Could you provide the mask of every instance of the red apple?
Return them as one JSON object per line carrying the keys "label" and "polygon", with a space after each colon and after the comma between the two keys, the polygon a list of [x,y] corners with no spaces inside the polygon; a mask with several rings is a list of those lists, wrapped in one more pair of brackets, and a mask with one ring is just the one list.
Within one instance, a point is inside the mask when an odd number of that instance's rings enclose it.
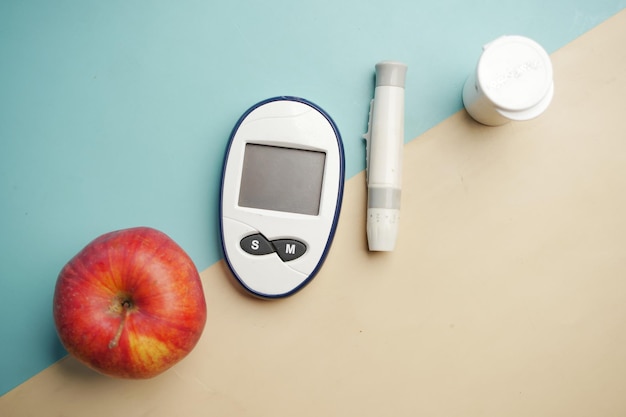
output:
{"label": "red apple", "polygon": [[57,332],[66,350],[80,361],[103,374],[127,378],[148,378],[158,375],[182,359],[194,348],[200,337],[206,321],[206,304],[199,274],[190,257],[167,235],[153,228],[140,227],[106,233],[92,241],[65,265],[58,276],[53,301],[53,312]]}

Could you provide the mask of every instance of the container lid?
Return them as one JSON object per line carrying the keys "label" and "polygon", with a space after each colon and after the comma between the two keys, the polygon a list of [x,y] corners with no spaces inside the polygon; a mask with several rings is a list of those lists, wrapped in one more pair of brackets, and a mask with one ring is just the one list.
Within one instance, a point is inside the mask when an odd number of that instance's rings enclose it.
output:
{"label": "container lid", "polygon": [[477,68],[477,82],[484,94],[494,105],[498,111],[507,117],[516,120],[525,120],[536,116],[546,108],[552,99],[553,91],[553,73],[550,58],[546,51],[536,42],[523,36],[502,36],[484,46]]}

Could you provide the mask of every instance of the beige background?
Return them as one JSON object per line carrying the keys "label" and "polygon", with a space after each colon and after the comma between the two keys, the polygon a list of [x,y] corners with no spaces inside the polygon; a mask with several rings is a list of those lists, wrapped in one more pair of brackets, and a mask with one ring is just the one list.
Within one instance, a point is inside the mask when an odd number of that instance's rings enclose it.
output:
{"label": "beige background", "polygon": [[222,262],[202,272],[210,314],[202,340],[188,358],[163,375],[148,381],[115,380],[92,372],[68,357],[0,398],[0,416],[75,416],[98,415],[149,416],[534,416],[626,416],[626,92],[626,11],[621,13],[552,55],[557,93],[549,110],[537,120],[494,128],[479,126],[462,111],[406,145],[401,235],[395,252],[374,254],[366,251],[364,174],[347,181],[343,209],[332,250],[319,275],[302,292],[285,300],[266,302],[239,293]]}

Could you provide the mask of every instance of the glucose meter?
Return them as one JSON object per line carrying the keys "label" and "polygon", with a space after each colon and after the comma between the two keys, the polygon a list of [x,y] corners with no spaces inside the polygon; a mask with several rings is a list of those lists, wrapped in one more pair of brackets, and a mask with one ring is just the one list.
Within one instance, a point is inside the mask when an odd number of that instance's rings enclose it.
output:
{"label": "glucose meter", "polygon": [[344,155],[340,134],[332,119],[318,106],[301,98],[283,96],[269,99],[254,105],[243,114],[233,129],[226,152],[221,185],[220,226],[222,245],[226,262],[236,279],[251,294],[265,298],[276,298],[288,296],[303,288],[317,273],[325,259],[334,236],[342,201],[344,177]]}

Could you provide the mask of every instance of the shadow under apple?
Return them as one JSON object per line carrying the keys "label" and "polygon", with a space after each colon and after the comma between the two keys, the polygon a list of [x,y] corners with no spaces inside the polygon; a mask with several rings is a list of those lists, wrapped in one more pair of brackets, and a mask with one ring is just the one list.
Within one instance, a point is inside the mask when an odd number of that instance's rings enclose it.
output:
{"label": "shadow under apple", "polygon": [[65,377],[78,380],[110,380],[111,378],[92,369],[82,363],[72,356],[68,354],[68,355],[59,361],[58,364],[59,372]]}

